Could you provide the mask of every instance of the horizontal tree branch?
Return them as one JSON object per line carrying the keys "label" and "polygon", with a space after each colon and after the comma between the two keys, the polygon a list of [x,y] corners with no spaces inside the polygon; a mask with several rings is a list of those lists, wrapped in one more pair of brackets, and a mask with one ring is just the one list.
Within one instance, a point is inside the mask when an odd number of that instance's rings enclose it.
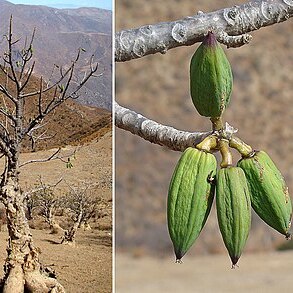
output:
{"label": "horizontal tree branch", "polygon": [[143,116],[133,111],[128,109],[121,106],[117,103],[115,103],[115,122],[116,126],[120,128],[128,131],[148,141],[168,148],[177,151],[184,151],[188,147],[192,146],[194,147],[201,141],[212,132],[194,132],[192,133],[178,130],[172,127],[168,126],[162,125]]}
{"label": "horizontal tree branch", "polygon": [[[143,57],[150,54],[161,53],[165,53],[170,49],[182,46],[187,46],[201,41],[204,35],[209,31],[213,31],[217,35],[222,35],[218,39],[228,46],[237,46],[249,42],[249,37],[245,36],[240,36],[255,30],[287,20],[293,16],[293,0],[255,0],[239,6],[235,6],[208,13],[198,12],[196,15],[170,22],[164,22],[156,24],[143,26],[135,29],[123,30],[115,34],[115,62],[122,62]],[[227,36],[238,36],[236,39]],[[223,33],[226,37],[223,41]]]}
{"label": "horizontal tree branch", "polygon": [[19,164],[19,168],[29,164],[36,163],[49,162],[47,161],[59,160],[65,163],[68,163],[68,160],[65,160],[66,157],[67,159],[76,154],[77,148],[69,154],[64,154],[62,155],[60,154],[62,149],[60,148],[58,148],[54,153],[47,157],[42,159],[38,159],[26,161],[22,163]]}

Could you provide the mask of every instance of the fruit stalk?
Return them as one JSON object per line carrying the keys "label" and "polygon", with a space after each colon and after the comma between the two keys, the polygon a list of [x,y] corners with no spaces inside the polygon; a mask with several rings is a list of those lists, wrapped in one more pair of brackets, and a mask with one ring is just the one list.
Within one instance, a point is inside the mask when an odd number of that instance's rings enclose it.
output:
{"label": "fruit stalk", "polygon": [[251,157],[254,153],[252,147],[247,144],[244,142],[239,138],[235,136],[231,136],[233,137],[229,140],[229,146],[237,150],[242,156],[243,157]]}
{"label": "fruit stalk", "polygon": [[221,165],[220,163],[221,168],[226,168],[233,165],[233,161],[232,155],[229,149],[229,141],[224,139],[220,139],[218,144],[219,148],[222,158]]}
{"label": "fruit stalk", "polygon": [[217,145],[217,137],[213,135],[209,135],[211,136],[206,137],[203,141],[196,145],[196,147],[197,149],[209,152],[215,149],[216,149]]}
{"label": "fruit stalk", "polygon": [[215,131],[220,131],[224,128],[223,127],[222,117],[211,117],[210,119],[212,123],[212,130]]}

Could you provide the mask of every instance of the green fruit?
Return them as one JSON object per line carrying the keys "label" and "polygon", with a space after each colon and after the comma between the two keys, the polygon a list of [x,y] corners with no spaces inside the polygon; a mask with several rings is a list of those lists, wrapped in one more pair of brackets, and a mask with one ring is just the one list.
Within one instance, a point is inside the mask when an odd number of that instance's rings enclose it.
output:
{"label": "green fruit", "polygon": [[216,175],[217,162],[214,155],[194,148],[187,148],[182,155],[175,169],[169,186],[167,214],[169,233],[172,240],[177,261],[180,261],[199,235],[206,221],[210,211],[214,195],[214,185],[211,181],[212,176]]}
{"label": "green fruit", "polygon": [[248,237],[251,223],[251,207],[249,191],[245,175],[241,168],[235,167],[227,167],[229,168],[224,168],[218,171],[216,189],[216,198],[217,214],[219,225],[223,240],[230,256],[232,263],[232,268],[236,265],[240,257]]}
{"label": "green fruit", "polygon": [[190,90],[193,103],[200,115],[208,117],[220,117],[229,103],[233,84],[233,78],[230,65],[223,50],[217,41],[213,33],[209,32],[202,43],[198,48],[191,59],[190,70]]}
{"label": "green fruit", "polygon": [[252,207],[255,211],[267,224],[287,237],[290,237],[289,231],[291,223],[292,211],[292,206],[287,186],[282,175],[268,155],[263,151],[258,151],[250,158],[244,158],[238,162],[238,166],[243,169],[247,178],[251,196]]}

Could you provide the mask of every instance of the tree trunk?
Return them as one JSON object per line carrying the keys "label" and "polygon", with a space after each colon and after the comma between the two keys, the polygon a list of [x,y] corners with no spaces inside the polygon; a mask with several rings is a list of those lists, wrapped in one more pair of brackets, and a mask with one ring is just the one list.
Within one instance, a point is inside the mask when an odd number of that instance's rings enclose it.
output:
{"label": "tree trunk", "polygon": [[82,212],[81,210],[75,222],[74,223],[73,227],[67,230],[65,230],[64,235],[62,239],[61,244],[65,244],[75,246],[75,239],[78,228],[80,225],[82,217]]}
{"label": "tree trunk", "polygon": [[8,254],[4,267],[5,275],[2,281],[2,293],[12,293],[35,292],[41,293],[50,292],[65,292],[64,288],[60,285],[56,279],[48,276],[43,272],[38,258],[39,254],[38,248],[34,246],[28,223],[25,214],[24,199],[20,190],[17,176],[10,176],[5,181],[1,189],[6,212],[9,237],[9,241],[7,250]]}
{"label": "tree trunk", "polygon": [[49,208],[48,218],[45,220],[49,223],[51,232],[49,233],[54,234],[58,234],[65,231],[64,230],[55,220],[55,217],[52,210],[53,210],[53,206],[52,208]]}
{"label": "tree trunk", "polygon": [[31,206],[28,204],[27,203],[26,216],[28,220],[32,220],[33,218],[33,210],[32,206]]}

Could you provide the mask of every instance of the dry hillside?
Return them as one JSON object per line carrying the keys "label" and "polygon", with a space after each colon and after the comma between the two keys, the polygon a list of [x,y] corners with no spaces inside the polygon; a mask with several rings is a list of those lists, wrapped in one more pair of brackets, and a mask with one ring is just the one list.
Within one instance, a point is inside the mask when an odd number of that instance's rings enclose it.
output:
{"label": "dry hillside", "polygon": [[[81,105],[73,100],[69,100],[49,115],[44,121],[44,127],[37,131],[40,134],[46,131],[45,137],[50,137],[50,139],[40,140],[36,146],[35,150],[45,149],[72,144],[79,144],[88,141],[92,139],[101,137],[106,132],[111,130],[111,113],[107,110],[99,108]],[[38,96],[32,96],[25,102],[25,116],[27,117],[27,121],[39,112],[37,106],[38,100]],[[35,91],[40,88],[40,79],[34,76],[33,75],[25,91],[26,93]],[[43,108],[51,100],[54,94],[54,90],[52,90],[43,94]],[[31,142],[27,140],[24,144],[23,151],[31,151]],[[0,72],[0,83],[5,85],[5,76]],[[0,92],[0,106],[4,107],[2,96]],[[13,85],[11,82],[8,86],[9,90],[14,91]],[[5,106],[9,107],[9,103],[7,101]]]}
{"label": "dry hillside", "polygon": [[[92,54],[99,63],[99,73],[104,73],[97,79],[93,79],[86,84],[85,88],[88,95],[78,98],[83,104],[92,105],[110,110],[111,106],[112,80],[112,11],[95,8],[63,9],[59,9],[38,5],[29,5],[15,4],[2,0],[0,2],[0,32],[1,36],[7,33],[9,16],[13,14],[13,28],[16,38],[21,38],[21,42],[17,44],[14,48],[15,57],[17,58],[18,50],[22,50],[20,44],[24,41],[27,36],[29,39],[34,28],[36,29],[35,39],[33,44],[34,52],[34,57],[36,61],[35,73],[44,76],[47,80],[51,74],[54,63],[63,66],[70,64],[77,54],[77,50],[81,47],[85,49],[78,65],[80,70],[80,77],[83,76],[84,65],[87,65]],[[0,50],[2,53],[6,46],[6,42],[0,42]]]}
{"label": "dry hillside", "polygon": [[[231,63],[234,76],[234,86],[231,103],[223,118],[239,130],[239,136],[256,149],[262,149],[268,152],[282,172],[289,186],[289,190],[293,190],[293,121],[292,92],[293,77],[292,72],[293,58],[292,19],[284,23],[265,28],[253,33],[253,39],[249,45],[236,49],[225,50]],[[180,154],[152,144],[116,128],[116,207],[117,249],[141,254],[146,252],[154,256],[163,255],[173,255],[171,242],[169,239],[166,224],[166,200],[169,181]],[[190,47],[182,47],[168,51],[165,55],[158,54],[116,65],[117,101],[161,123],[181,129],[190,131],[211,129],[209,120],[199,116],[192,104],[189,93],[189,65],[190,59],[198,44]],[[116,2],[116,30],[126,29],[163,21],[170,21],[194,14],[200,10],[206,12],[246,2],[233,0],[209,1],[184,1],[170,0],[166,6],[159,1],[122,0]],[[265,225],[258,217],[254,216],[250,236],[245,251],[260,251],[272,249],[285,241],[282,236]],[[190,254],[222,252],[225,250],[218,229],[216,215],[213,211],[197,243],[191,250]],[[238,158],[234,157],[235,164]]]}

